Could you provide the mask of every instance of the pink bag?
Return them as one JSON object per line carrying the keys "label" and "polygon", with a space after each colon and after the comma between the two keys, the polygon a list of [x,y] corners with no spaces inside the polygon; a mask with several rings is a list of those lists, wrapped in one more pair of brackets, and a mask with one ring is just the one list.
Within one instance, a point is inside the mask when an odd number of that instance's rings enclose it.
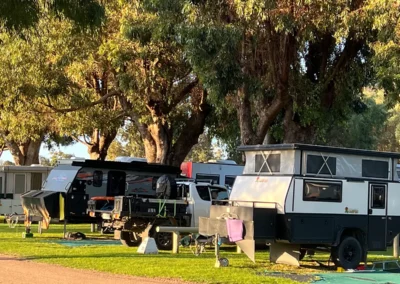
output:
{"label": "pink bag", "polygon": [[227,225],[227,229],[229,237],[229,241],[232,242],[236,242],[242,240],[243,240],[243,222],[242,220],[232,219],[227,219],[226,221]]}

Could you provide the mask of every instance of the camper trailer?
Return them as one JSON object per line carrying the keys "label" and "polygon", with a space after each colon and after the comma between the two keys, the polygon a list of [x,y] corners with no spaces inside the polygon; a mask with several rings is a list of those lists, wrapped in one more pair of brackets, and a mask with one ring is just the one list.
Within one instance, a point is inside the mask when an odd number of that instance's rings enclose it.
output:
{"label": "camper trailer", "polygon": [[46,229],[49,225],[50,220],[66,220],[69,222],[84,222],[93,221],[86,212],[88,200],[94,197],[109,197],[129,195],[137,196],[141,197],[152,196],[156,194],[155,187],[158,177],[165,174],[174,177],[179,177],[180,171],[178,167],[167,166],[135,161],[130,163],[92,160],[69,160],[65,161],[61,161],[50,173],[40,190],[33,190],[28,192],[22,196],[22,205],[25,212],[33,216],[39,216],[43,218],[42,227]]}
{"label": "camper trailer", "polygon": [[34,165],[30,166],[0,166],[0,215],[23,214],[21,203],[21,195],[28,191],[40,189],[48,174],[51,170],[53,168],[39,165]]}
{"label": "camper trailer", "polygon": [[385,251],[396,235],[400,233],[400,188],[396,168],[400,153],[383,152],[300,144],[283,144],[275,145],[242,146],[238,149],[246,153],[246,163],[243,174],[236,179],[228,204],[224,206],[211,206],[210,218],[201,218],[199,228],[201,235],[212,235],[217,234],[223,238],[235,233],[231,229],[243,230],[243,234],[236,238],[237,243],[254,262],[254,241],[261,240],[271,244],[271,261],[298,265],[301,251],[320,248],[330,249],[333,262],[337,265],[349,269],[355,269],[361,261],[366,261],[368,251]]}
{"label": "camper trailer", "polygon": [[181,166],[182,175],[188,178],[193,178],[199,180],[207,180],[211,181],[215,184],[219,184],[231,188],[233,185],[237,176],[243,173],[244,166],[238,165],[235,161],[229,160],[211,160],[206,163],[197,163],[189,161],[183,162]]}

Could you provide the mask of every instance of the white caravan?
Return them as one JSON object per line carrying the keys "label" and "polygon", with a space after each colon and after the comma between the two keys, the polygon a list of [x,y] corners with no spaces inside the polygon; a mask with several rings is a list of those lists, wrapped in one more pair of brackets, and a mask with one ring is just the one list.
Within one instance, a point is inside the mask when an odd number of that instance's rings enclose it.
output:
{"label": "white caravan", "polygon": [[233,185],[237,176],[243,173],[244,166],[237,165],[235,161],[227,160],[212,160],[206,163],[196,163],[189,161],[181,163],[181,167],[182,175],[188,178],[191,178],[199,180],[209,180],[216,184],[219,184],[231,188]]}
{"label": "white caravan", "polygon": [[212,206],[209,218],[201,218],[199,231],[203,235],[212,235],[217,233],[221,236],[229,236],[229,219],[237,219],[241,221],[245,229],[237,243],[254,262],[254,241],[262,240],[271,243],[271,261],[299,265],[298,261],[301,253],[308,249],[324,247],[330,248],[333,262],[347,269],[357,267],[361,261],[366,261],[367,251],[385,251],[396,235],[400,233],[400,186],[396,170],[400,153],[394,153],[300,144],[283,144],[275,145],[242,146],[238,149],[246,153],[246,163],[243,175],[237,177],[227,206]]}
{"label": "white caravan", "polygon": [[23,214],[20,196],[28,191],[40,189],[43,183],[46,179],[52,167],[36,165],[30,166],[0,166],[0,215],[8,215],[16,213],[19,214]]}

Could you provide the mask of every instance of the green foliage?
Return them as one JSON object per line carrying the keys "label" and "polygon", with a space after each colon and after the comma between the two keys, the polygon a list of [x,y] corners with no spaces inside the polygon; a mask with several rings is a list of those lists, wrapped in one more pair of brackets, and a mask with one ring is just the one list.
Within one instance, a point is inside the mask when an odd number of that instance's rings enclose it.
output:
{"label": "green foliage", "polygon": [[107,159],[110,160],[115,160],[116,157],[123,156],[141,158],[145,158],[145,152],[142,140],[141,139],[140,134],[136,127],[133,123],[127,122],[124,127],[120,128],[117,136],[111,144],[108,152]]}
{"label": "green foliage", "polygon": [[0,165],[3,166],[11,166],[16,164],[11,161],[5,160],[6,161],[0,160]]}
{"label": "green foliage", "polygon": [[320,142],[320,143],[329,145],[363,149],[377,150],[381,144],[386,131],[385,124],[388,120],[389,115],[387,105],[379,101],[378,94],[372,92],[367,94],[365,98],[362,101],[366,108],[357,113],[353,113],[350,118],[338,123],[332,123],[330,127],[327,127],[327,131]]}
{"label": "green foliage", "polygon": [[213,146],[212,141],[212,137],[206,134],[202,134],[199,138],[199,142],[193,147],[187,156],[185,160],[187,160],[195,162],[207,162],[212,159],[214,159],[214,155],[212,150]]}
{"label": "green foliage", "polygon": [[241,31],[237,28],[232,26],[218,27],[202,25],[187,26],[182,28],[182,42],[184,43],[186,56],[193,67],[194,72],[198,75],[206,88],[219,99],[223,99],[225,95],[237,89],[243,82],[243,77],[238,59],[240,58],[240,49]]}
{"label": "green foliage", "polygon": [[6,28],[10,30],[16,30],[20,31],[25,28],[29,28],[38,23],[40,18],[43,17],[43,12],[49,12],[59,17],[65,17],[72,20],[80,28],[89,27],[91,28],[100,26],[104,18],[104,9],[100,3],[96,0],[2,0],[0,3],[0,21],[4,22]]}

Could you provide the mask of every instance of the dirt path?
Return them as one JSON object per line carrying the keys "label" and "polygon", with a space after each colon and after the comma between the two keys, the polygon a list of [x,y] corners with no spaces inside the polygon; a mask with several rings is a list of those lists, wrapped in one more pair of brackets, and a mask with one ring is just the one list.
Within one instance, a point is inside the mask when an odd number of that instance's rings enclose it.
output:
{"label": "dirt path", "polygon": [[101,272],[68,268],[57,265],[43,263],[39,263],[25,259],[17,258],[0,254],[0,284],[19,284],[23,283],[36,284],[56,284],[86,283],[107,284],[113,283],[124,284],[140,283],[153,284],[188,284],[191,282],[185,282],[177,280],[159,279],[139,277],[119,275]]}

